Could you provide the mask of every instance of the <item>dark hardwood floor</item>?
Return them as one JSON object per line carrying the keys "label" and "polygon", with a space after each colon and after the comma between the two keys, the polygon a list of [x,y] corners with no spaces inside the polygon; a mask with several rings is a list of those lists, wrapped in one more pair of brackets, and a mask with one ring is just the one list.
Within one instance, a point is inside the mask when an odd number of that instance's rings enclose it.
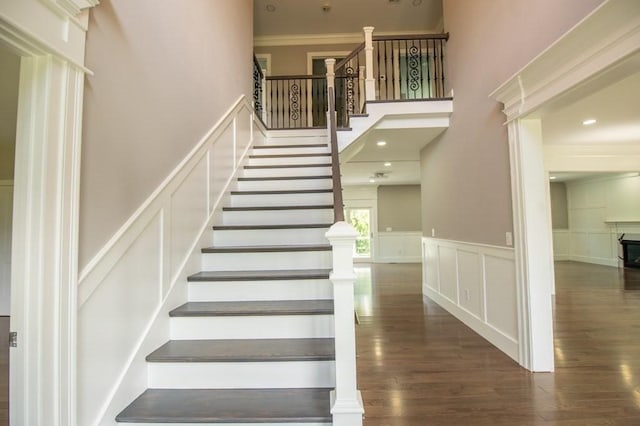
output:
{"label": "dark hardwood floor", "polygon": [[[417,264],[359,266],[356,299],[361,323],[358,327],[358,378],[366,409],[365,426],[479,425],[640,425],[640,270],[626,270],[569,262],[556,263],[555,333],[556,373],[529,373],[434,303],[423,299],[421,293],[421,266]],[[0,318],[0,426],[8,425],[8,317]]]}
{"label": "dark hardwood floor", "polygon": [[421,265],[371,265],[370,269],[360,268],[356,292],[360,324],[357,328],[358,348],[358,379],[365,403],[365,426],[468,425],[640,425],[640,290],[626,290],[638,287],[640,272],[569,262],[556,263],[555,334],[556,371],[552,373],[529,373],[431,301],[421,298]]}

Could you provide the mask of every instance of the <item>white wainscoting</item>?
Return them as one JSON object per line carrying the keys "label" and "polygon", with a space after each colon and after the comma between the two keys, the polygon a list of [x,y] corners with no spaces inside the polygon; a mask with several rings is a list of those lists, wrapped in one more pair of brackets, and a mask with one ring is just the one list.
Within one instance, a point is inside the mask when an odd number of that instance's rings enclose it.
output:
{"label": "white wainscoting", "polygon": [[570,260],[570,231],[567,229],[553,229],[553,238],[554,260],[561,261]]}
{"label": "white wainscoting", "polygon": [[423,294],[434,301],[516,361],[518,360],[517,294],[516,287],[514,253],[512,248],[493,246],[422,237],[423,263]]}
{"label": "white wainscoting", "polygon": [[147,367],[143,357],[169,339],[169,311],[187,300],[186,277],[200,269],[200,247],[211,243],[210,226],[226,191],[251,146],[264,143],[264,129],[253,123],[253,113],[249,103],[243,96],[229,110],[115,235],[81,273],[79,282],[78,349],[78,391],[79,405],[78,425],[114,425],[115,415],[147,387]]}
{"label": "white wainscoting", "polygon": [[374,261],[382,263],[417,263],[421,262],[422,250],[421,244],[422,236],[422,231],[415,232],[378,232],[377,237],[376,257]]}

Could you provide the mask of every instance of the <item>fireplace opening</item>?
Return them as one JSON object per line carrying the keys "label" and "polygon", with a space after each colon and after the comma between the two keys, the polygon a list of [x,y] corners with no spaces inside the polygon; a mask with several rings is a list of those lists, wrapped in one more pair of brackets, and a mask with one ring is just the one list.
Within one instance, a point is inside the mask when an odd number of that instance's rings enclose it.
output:
{"label": "fireplace opening", "polygon": [[623,263],[625,267],[629,267],[640,268],[640,234],[622,234],[619,239],[622,246],[623,259]]}

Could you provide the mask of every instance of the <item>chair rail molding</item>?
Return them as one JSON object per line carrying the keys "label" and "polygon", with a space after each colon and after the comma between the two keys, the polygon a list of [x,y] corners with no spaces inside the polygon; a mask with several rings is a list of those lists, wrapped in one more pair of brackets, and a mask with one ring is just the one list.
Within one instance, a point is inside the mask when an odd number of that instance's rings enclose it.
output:
{"label": "chair rail molding", "polygon": [[553,371],[553,339],[551,303],[551,294],[553,286],[553,256],[548,187],[543,184],[548,181],[545,169],[545,148],[542,139],[539,119],[526,117],[544,105],[548,105],[560,96],[587,85],[591,88],[606,84],[607,73],[614,72],[620,77],[637,71],[632,57],[640,51],[640,11],[635,0],[607,0],[490,94],[490,98],[503,104],[507,122],[510,155],[514,229],[516,280],[518,289],[519,363],[532,371]]}

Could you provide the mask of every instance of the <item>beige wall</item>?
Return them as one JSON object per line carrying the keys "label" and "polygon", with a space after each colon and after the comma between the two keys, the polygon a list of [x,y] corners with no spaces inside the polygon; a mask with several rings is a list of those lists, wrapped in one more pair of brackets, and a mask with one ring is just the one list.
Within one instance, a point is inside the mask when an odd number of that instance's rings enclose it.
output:
{"label": "beige wall", "polygon": [[80,224],[80,267],[86,264],[242,94],[252,97],[252,0],[135,0],[103,0],[91,13],[87,41],[86,64],[96,74],[86,80],[83,131]]}
{"label": "beige wall", "polygon": [[447,49],[447,79],[449,87],[454,89],[454,110],[450,127],[440,138],[425,147],[421,154],[423,233],[430,236],[432,227],[439,238],[505,246],[505,232],[513,231],[507,131],[500,105],[488,98],[489,94],[508,78],[595,8],[603,0],[542,0],[533,2],[529,0],[488,0],[482,1],[444,0],[445,31],[450,33]]}
{"label": "beige wall", "polygon": [[421,191],[419,185],[385,185],[378,188],[378,230],[384,233],[389,227],[393,232],[417,231],[421,231]]}
{"label": "beige wall", "polygon": [[554,183],[550,183],[550,199],[551,207],[552,225],[553,229],[569,229],[567,198],[567,188],[564,182],[556,182]]}
{"label": "beige wall", "polygon": [[264,46],[255,48],[255,53],[266,53],[271,54],[271,75],[277,76],[280,75],[308,75],[307,58],[307,52],[345,52],[349,53],[355,49],[359,44],[350,44],[319,45],[283,46]]}
{"label": "beige wall", "polygon": [[0,45],[0,180],[12,180],[14,173],[14,164],[18,94],[20,63],[20,58],[16,55],[3,48]]}

